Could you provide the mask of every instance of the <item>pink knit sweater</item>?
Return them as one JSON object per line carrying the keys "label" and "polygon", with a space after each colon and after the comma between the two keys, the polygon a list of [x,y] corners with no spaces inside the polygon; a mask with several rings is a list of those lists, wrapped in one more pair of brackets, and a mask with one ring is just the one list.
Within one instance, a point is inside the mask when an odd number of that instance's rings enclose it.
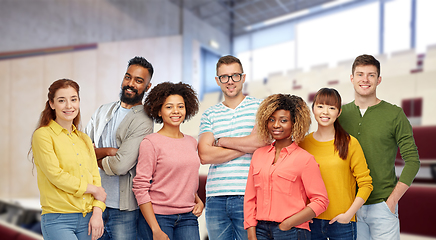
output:
{"label": "pink knit sweater", "polygon": [[177,139],[164,136],[158,133],[153,133],[145,137],[140,145],[136,175],[133,180],[133,190],[139,206],[140,205],[151,201],[155,213],[165,215],[184,213],[192,211],[195,204],[195,195],[198,189],[200,160],[197,153],[197,142],[193,137],[186,135],[183,138]]}

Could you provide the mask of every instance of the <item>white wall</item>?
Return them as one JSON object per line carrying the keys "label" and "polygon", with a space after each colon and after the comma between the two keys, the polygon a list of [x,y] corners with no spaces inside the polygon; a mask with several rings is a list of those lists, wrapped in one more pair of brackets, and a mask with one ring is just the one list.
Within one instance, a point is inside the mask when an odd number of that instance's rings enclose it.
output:
{"label": "white wall", "polygon": [[98,106],[119,99],[120,87],[127,66],[128,60],[135,56],[143,56],[151,62],[155,70],[152,80],[153,87],[160,82],[166,81],[179,82],[182,76],[181,56],[182,42],[182,36],[169,36],[126,41],[102,43],[95,49],[4,60],[0,61],[0,87],[2,91],[0,109],[2,113],[0,120],[0,150],[2,154],[0,161],[0,198],[18,198],[35,197],[39,195],[36,178],[36,170],[32,171],[33,165],[27,157],[30,146],[31,137],[47,98],[47,90],[50,84],[59,78],[69,78],[79,83],[80,87],[82,125],[83,129]]}

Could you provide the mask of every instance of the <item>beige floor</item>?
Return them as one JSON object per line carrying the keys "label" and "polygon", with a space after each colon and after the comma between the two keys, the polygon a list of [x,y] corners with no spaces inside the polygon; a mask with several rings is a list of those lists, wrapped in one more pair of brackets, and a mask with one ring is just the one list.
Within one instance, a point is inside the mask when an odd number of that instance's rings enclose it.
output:
{"label": "beige floor", "polygon": [[401,237],[400,235],[401,240],[436,240],[436,238],[430,237],[425,237],[413,235],[405,234],[401,234]]}

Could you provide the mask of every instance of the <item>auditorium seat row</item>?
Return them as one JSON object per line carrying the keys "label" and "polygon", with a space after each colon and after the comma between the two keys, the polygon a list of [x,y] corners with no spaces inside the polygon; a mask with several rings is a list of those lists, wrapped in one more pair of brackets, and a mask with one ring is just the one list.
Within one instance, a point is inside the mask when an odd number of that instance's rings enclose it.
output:
{"label": "auditorium seat row", "polygon": [[5,222],[2,220],[0,220],[0,239],[5,240],[43,240],[42,236],[29,231],[25,229],[21,228],[9,223]]}

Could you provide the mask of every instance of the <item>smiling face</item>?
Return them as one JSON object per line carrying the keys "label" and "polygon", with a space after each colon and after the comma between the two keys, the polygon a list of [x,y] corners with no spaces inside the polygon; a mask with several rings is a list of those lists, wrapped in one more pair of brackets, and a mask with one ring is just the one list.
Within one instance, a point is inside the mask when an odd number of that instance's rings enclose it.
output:
{"label": "smiling face", "polygon": [[312,110],[316,121],[318,122],[318,126],[322,126],[326,127],[329,126],[333,126],[334,123],[339,116],[340,114],[340,110],[335,106],[324,104],[319,103],[315,103]]}
{"label": "smiling face", "polygon": [[151,77],[147,68],[145,68],[139,65],[132,65],[128,67],[126,72],[121,86],[122,90],[121,95],[121,102],[128,106],[122,106],[128,108],[142,103],[142,100],[145,93],[150,87],[151,85],[150,81]]}
{"label": "smiling face", "polygon": [[56,116],[55,121],[60,125],[65,128],[72,125],[73,121],[77,116],[80,110],[80,102],[77,91],[72,87],[69,86],[68,88],[61,88],[57,90],[54,96],[53,102],[50,102],[50,107],[55,110]]}
{"label": "smiling face", "polygon": [[283,140],[287,140],[292,141],[290,138],[292,131],[293,124],[291,118],[290,111],[288,110],[277,110],[269,117],[267,125],[268,129],[268,130],[271,135],[276,141]]}
{"label": "smiling face", "polygon": [[179,127],[180,125],[184,120],[186,115],[186,111],[185,104],[183,97],[179,95],[171,95],[166,98],[166,99],[162,106],[160,111],[159,112],[159,116],[162,117],[162,118],[164,125],[170,126]]}
{"label": "smiling face", "polygon": [[[220,82],[218,77],[215,77],[217,83],[220,87],[222,91],[226,98],[232,98],[243,97],[242,91],[243,87],[243,83],[245,82],[245,75],[241,75],[242,79],[240,81],[236,82],[235,82],[231,79],[226,83],[222,83]],[[217,76],[228,75],[226,76],[231,76],[235,74],[241,74],[242,70],[239,64],[235,62],[236,63],[226,64],[221,64],[217,70]]]}
{"label": "smiling face", "polygon": [[381,78],[378,73],[376,66],[372,65],[359,65],[355,67],[354,73],[350,77],[354,87],[356,94],[362,97],[376,97],[376,87],[381,83]]}

